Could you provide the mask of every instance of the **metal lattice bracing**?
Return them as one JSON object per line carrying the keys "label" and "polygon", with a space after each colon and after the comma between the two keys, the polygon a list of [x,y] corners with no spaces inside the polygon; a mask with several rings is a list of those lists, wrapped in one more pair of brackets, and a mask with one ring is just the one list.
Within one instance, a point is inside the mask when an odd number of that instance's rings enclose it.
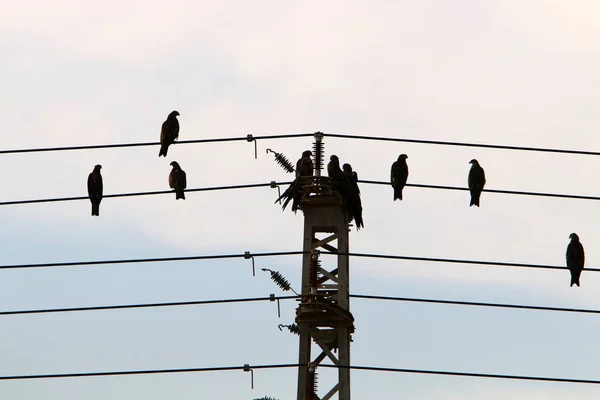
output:
{"label": "metal lattice bracing", "polygon": [[[320,398],[315,392],[314,373],[320,363],[326,359],[335,365],[350,366],[350,347],[351,335],[354,331],[353,317],[349,309],[349,256],[327,257],[328,265],[321,265],[320,252],[348,254],[348,218],[342,200],[331,188],[329,178],[315,176],[312,184],[307,186],[301,205],[304,215],[304,254],[303,258],[301,302],[297,310],[296,322],[300,330],[299,361],[298,390],[298,400],[330,400],[337,392],[339,400],[350,400],[350,370],[346,368],[338,368],[338,383]],[[313,348],[321,352],[313,357]],[[337,349],[337,358],[334,353]]]}

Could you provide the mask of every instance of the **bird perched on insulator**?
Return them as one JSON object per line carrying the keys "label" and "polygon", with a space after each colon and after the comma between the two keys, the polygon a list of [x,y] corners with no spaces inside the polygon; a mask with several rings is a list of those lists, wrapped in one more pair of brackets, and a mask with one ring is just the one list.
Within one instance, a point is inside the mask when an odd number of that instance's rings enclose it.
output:
{"label": "bird perched on insulator", "polygon": [[181,168],[179,164],[175,160],[169,164],[173,167],[169,175],[169,184],[170,188],[175,189],[176,199],[185,199],[185,195],[184,191],[187,185],[186,174]]}
{"label": "bird perched on insulator", "polygon": [[102,177],[100,171],[102,166],[98,164],[94,167],[93,171],[89,174],[87,182],[88,195],[92,205],[91,216],[99,216],[99,208],[103,195],[103,182]]}
{"label": "bird perched on insulator", "polygon": [[167,156],[168,147],[175,142],[178,138],[180,128],[178,119],[176,117],[180,115],[178,111],[172,111],[167,118],[163,123],[161,128],[159,156]]}

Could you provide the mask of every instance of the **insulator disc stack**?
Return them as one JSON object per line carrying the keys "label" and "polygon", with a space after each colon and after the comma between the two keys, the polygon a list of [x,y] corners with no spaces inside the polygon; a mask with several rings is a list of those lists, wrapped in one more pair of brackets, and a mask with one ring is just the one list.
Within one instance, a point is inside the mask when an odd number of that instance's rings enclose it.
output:
{"label": "insulator disc stack", "polygon": [[318,384],[317,379],[318,381],[317,373],[314,369],[314,367],[310,368],[307,375],[307,388],[306,393],[307,399],[313,400],[318,398],[317,395],[317,388]]}
{"label": "insulator disc stack", "polygon": [[277,271],[270,271],[271,275],[271,279],[284,291],[287,291],[291,289],[290,283]]}
{"label": "insulator disc stack", "polygon": [[312,252],[309,262],[309,282],[311,287],[317,287],[319,279],[321,278],[320,270],[321,262],[319,258],[319,252]]}
{"label": "insulator disc stack", "polygon": [[275,160],[285,171],[289,173],[293,173],[294,171],[294,167],[293,165],[287,157],[281,153],[276,152],[270,149],[267,149],[267,153],[270,152],[274,153]]}
{"label": "insulator disc stack", "polygon": [[314,166],[315,170],[318,171],[315,175],[319,175],[320,177],[320,172],[323,168],[324,164],[324,144],[322,140],[324,134],[320,132],[316,132],[314,136],[315,136],[315,141],[313,144]]}
{"label": "insulator disc stack", "polygon": [[294,323],[290,325],[283,325],[292,333],[298,335],[300,335],[300,330],[299,326],[295,323]]}

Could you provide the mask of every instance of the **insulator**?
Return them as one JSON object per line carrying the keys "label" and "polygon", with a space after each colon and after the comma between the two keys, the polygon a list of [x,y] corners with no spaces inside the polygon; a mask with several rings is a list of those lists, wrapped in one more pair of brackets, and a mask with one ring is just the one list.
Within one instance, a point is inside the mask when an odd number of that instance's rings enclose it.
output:
{"label": "insulator", "polygon": [[277,271],[270,271],[271,273],[271,278],[283,291],[287,291],[291,289],[290,283]]}
{"label": "insulator", "polygon": [[270,152],[274,153],[275,160],[285,171],[289,173],[293,173],[294,172],[294,168],[292,163],[291,163],[287,157],[286,157],[281,153],[276,152],[270,149],[267,149],[267,153]]}
{"label": "insulator", "polygon": [[321,260],[320,262],[319,256],[320,252],[316,251],[311,254],[309,262],[309,282],[311,287],[315,287],[318,285],[318,281],[321,277],[320,270]]}
{"label": "insulator", "polygon": [[306,389],[306,395],[307,399],[312,400],[317,399],[317,388],[318,384],[317,382],[318,378],[317,377],[317,373],[315,370],[314,366],[310,366],[308,370],[307,376]]}
{"label": "insulator", "polygon": [[314,164],[315,170],[320,171],[323,169],[324,163],[324,143],[322,142],[323,132],[315,132],[315,141],[313,145]]}
{"label": "insulator", "polygon": [[294,323],[290,325],[279,325],[280,331],[282,326],[286,328],[292,333],[298,335],[300,335],[300,330],[299,326],[295,323]]}

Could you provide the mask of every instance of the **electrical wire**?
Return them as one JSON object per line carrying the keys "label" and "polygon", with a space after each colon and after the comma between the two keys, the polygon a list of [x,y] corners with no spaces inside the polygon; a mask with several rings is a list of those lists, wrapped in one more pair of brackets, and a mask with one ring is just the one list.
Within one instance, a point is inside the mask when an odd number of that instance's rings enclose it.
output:
{"label": "electrical wire", "polygon": [[[569,194],[563,194],[539,192],[518,191],[494,189],[483,189],[483,192],[500,194],[519,195],[560,198],[590,200],[600,200],[600,196],[577,195]],[[419,184],[407,184],[404,186],[410,187],[445,190],[469,191],[469,189],[465,187]],[[390,186],[390,182],[366,180],[360,180],[357,182],[361,183]]]}
{"label": "electrical wire", "polygon": [[[484,189],[483,192],[500,194],[519,195],[572,199],[589,200],[600,200],[600,196],[595,196],[536,192],[517,191],[494,189]],[[186,189],[186,193],[193,192],[197,192],[227,190],[264,187],[274,187],[291,184],[293,182],[277,182],[273,181],[268,183],[244,184]],[[89,200],[88,196],[76,196],[72,197],[52,198],[6,201],[0,202],[0,206],[40,203]],[[158,191],[138,192],[103,195],[104,199],[109,198],[128,197],[154,195],[173,194],[172,190]],[[468,191],[468,188],[462,187],[437,185],[417,184],[407,184],[406,187],[411,187],[431,189],[448,190]],[[390,186],[389,182],[382,181],[360,180],[357,182],[368,184]]]}
{"label": "electrical wire", "polygon": [[272,296],[268,297],[246,298],[208,300],[177,302],[155,303],[134,304],[122,305],[99,306],[79,307],[68,308],[46,309],[19,310],[11,311],[0,311],[0,316],[16,315],[37,314],[76,312],[108,310],[130,309],[168,307],[216,304],[239,303],[284,300],[295,299],[300,296]]}
{"label": "electrical wire", "polygon": [[[290,182],[271,183],[246,184],[225,186],[208,187],[187,189],[186,188],[185,193],[192,192],[214,191],[264,187],[270,187],[274,185],[284,185],[292,183]],[[89,196],[78,196],[74,197],[52,198],[24,200],[8,201],[0,202],[0,206],[23,204],[39,203],[68,201],[89,200]],[[143,196],[150,195],[171,194],[175,193],[171,190],[166,190],[164,191],[136,192],[130,193],[112,194],[104,195],[102,199],[111,198],[124,197]]]}
{"label": "electrical wire", "polygon": [[[15,380],[52,379],[68,378],[137,375],[168,374],[182,373],[203,372],[229,371],[236,370],[253,370],[268,369],[291,368],[306,366],[302,364],[269,364],[265,365],[256,365],[192,368],[117,371],[89,372],[54,374],[20,375],[4,376],[0,376],[0,381]],[[395,372],[417,374],[439,375],[469,377],[502,379],[554,382],[563,383],[594,384],[600,384],[600,380],[592,380],[572,378],[561,378],[515,375],[491,374],[482,373],[416,369],[410,369],[383,367],[365,366],[359,366],[353,365],[349,366],[322,364],[317,367],[334,368],[349,368],[355,370],[362,370],[382,372]]]}
{"label": "electrical wire", "polygon": [[82,377],[93,377],[112,376],[135,375],[166,374],[202,372],[224,371],[239,370],[244,370],[248,368],[251,370],[268,369],[298,367],[298,364],[269,364],[270,365],[234,366],[195,368],[166,369],[148,370],[111,371],[101,372],[87,372],[75,373],[53,374],[24,375],[0,376],[0,380],[20,380],[43,379],[73,378]]}
{"label": "electrical wire", "polygon": [[[118,305],[63,308],[49,309],[16,310],[12,311],[0,311],[0,316],[55,313],[78,312],[127,309],[150,308],[204,305],[255,302],[297,299],[302,296],[276,296],[272,295],[267,297],[206,300],[178,302],[150,303]],[[600,310],[538,306],[507,304],[446,300],[414,298],[371,295],[354,294],[350,294],[350,298],[378,300],[425,303],[455,305],[485,307],[517,309],[545,311],[596,314],[600,314]]]}
{"label": "electrical wire", "polygon": [[346,366],[336,365],[320,364],[319,367],[336,368],[349,368],[355,370],[360,370],[384,372],[395,372],[417,374],[442,375],[451,376],[486,378],[499,379],[522,380],[567,383],[590,384],[600,385],[600,380],[592,380],[572,378],[558,378],[546,377],[530,376],[514,375],[494,374],[467,372],[444,371],[438,370],[409,369],[384,367],[362,366]]}
{"label": "electrical wire", "polygon": [[207,255],[156,258],[130,259],[102,260],[65,262],[28,264],[1,265],[0,269],[14,269],[33,268],[56,267],[67,267],[93,265],[118,264],[139,263],[162,262],[201,260],[226,259],[235,258],[243,258],[248,259],[254,257],[282,256],[303,254],[303,251],[289,251],[287,252],[247,253],[239,254]]}
{"label": "electrical wire", "polygon": [[442,141],[400,138],[384,137],[329,133],[324,133],[325,137],[379,141],[399,142],[419,144],[451,146],[470,147],[508,150],[527,151],[583,155],[588,155],[599,156],[600,152],[596,152],[579,150],[559,149],[553,148],[531,147],[504,145],[488,144],[448,141]]}
{"label": "electrical wire", "polygon": [[[463,264],[480,265],[506,267],[543,269],[560,270],[566,270],[566,266],[561,266],[537,264],[518,263],[491,261],[461,259],[437,258],[427,257],[392,255],[379,254],[359,253],[336,253],[323,251],[321,254],[328,255],[347,255],[353,257],[358,257],[384,259],[400,260],[424,262],[431,262],[450,263]],[[589,272],[600,272],[600,269],[596,268],[589,268],[585,267],[584,271]]]}
{"label": "electrical wire", "polygon": [[505,304],[481,302],[459,301],[449,300],[427,299],[400,297],[382,296],[370,295],[350,294],[350,298],[364,299],[409,302],[425,303],[442,304],[467,306],[486,307],[502,308],[531,310],[578,313],[600,314],[600,310],[587,309],[567,308],[544,306],[518,305],[512,304]]}
{"label": "electrical wire", "polygon": [[[285,252],[251,253],[238,254],[204,255],[175,257],[153,258],[123,259],[82,261],[66,262],[44,263],[0,265],[0,269],[14,269],[56,267],[67,267],[93,265],[163,262],[201,260],[260,257],[297,255],[304,254],[304,251],[289,251]],[[362,253],[344,253],[342,252],[336,253],[324,251],[320,254],[329,255],[346,255],[352,257],[372,258],[426,262],[432,262],[468,264],[507,267],[528,268],[561,270],[565,270],[567,267],[550,265],[517,263],[461,259],[436,258],[411,256],[393,255]],[[599,268],[585,268],[584,271],[589,272],[600,272]]]}
{"label": "electrical wire", "polygon": [[[37,152],[66,151],[99,149],[114,148],[137,147],[156,146],[160,145],[160,142],[141,142],[139,143],[103,144],[99,145],[64,146],[60,147],[31,148],[23,149],[14,149],[0,150],[0,154],[28,153]],[[246,141],[251,142],[257,140],[281,139],[305,137],[310,137],[314,136],[314,133],[301,133],[297,134],[273,135],[254,136],[250,134],[245,136],[239,137],[216,138],[189,140],[183,140],[175,142],[175,145],[186,144],[192,144],[239,141]]]}
{"label": "electrical wire", "polygon": [[[599,156],[600,152],[577,150],[535,147],[487,144],[450,141],[427,140],[402,138],[385,137],[362,135],[356,135],[333,133],[323,133],[324,137],[363,140],[397,142],[432,145],[453,146],[482,148],[508,150],[542,152],[565,154],[588,155]],[[157,146],[161,143],[157,142],[142,142],[140,143],[129,143],[54,147],[0,150],[0,154],[28,153],[37,152],[62,151],[83,150],[113,148]],[[250,142],[262,139],[262,140],[296,138],[303,137],[312,137],[316,133],[300,133],[296,134],[286,134],[257,136],[249,135],[237,137],[217,138],[178,141],[176,144],[193,144],[238,141],[246,141]]]}

